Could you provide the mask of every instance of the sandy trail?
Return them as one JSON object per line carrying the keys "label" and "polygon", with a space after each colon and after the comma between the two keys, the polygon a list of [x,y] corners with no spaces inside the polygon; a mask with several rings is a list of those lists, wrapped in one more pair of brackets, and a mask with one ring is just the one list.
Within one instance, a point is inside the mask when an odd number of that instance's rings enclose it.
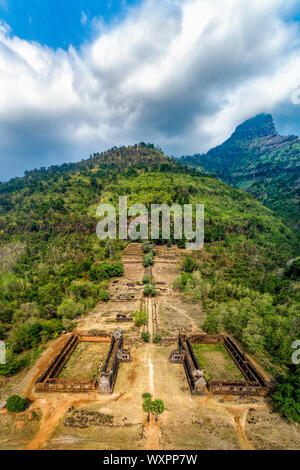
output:
{"label": "sandy trail", "polygon": [[241,450],[256,450],[249,442],[246,433],[245,428],[247,416],[248,412],[250,408],[257,409],[267,409],[270,407],[267,405],[238,405],[234,406],[226,407],[227,412],[233,417],[233,425],[240,443]]}
{"label": "sandy trail", "polygon": [[155,302],[153,298],[148,298],[146,301],[146,309],[148,316],[148,330],[151,336],[152,341],[155,335],[154,315],[155,307]]}
{"label": "sandy trail", "polygon": [[249,442],[246,435],[245,428],[246,417],[248,412],[248,408],[246,410],[240,413],[237,411],[234,415],[234,425],[241,447],[242,450],[255,450],[255,449]]}
{"label": "sandy trail", "polygon": [[[150,418],[150,422],[146,424],[145,428],[146,446],[146,450],[158,450],[161,448],[160,444],[161,432],[160,427],[158,421],[157,423],[152,415]],[[148,388],[154,400],[155,390],[154,365],[153,362],[153,348],[156,347],[152,344],[147,345],[147,357],[146,361],[149,372],[149,383]],[[153,298],[148,298],[146,301],[146,310],[148,314],[148,330],[151,336],[151,340],[153,340],[155,333],[154,319],[153,319],[155,308],[155,302]]]}
{"label": "sandy trail", "polygon": [[161,430],[159,424],[159,422],[155,422],[155,420],[152,416],[150,419],[150,423],[148,423],[145,427],[146,447],[145,445],[146,450],[159,450],[161,449],[160,440],[162,436]]}
{"label": "sandy trail", "polygon": [[65,402],[57,402],[56,400],[52,402],[49,398],[45,400],[36,400],[35,405],[39,406],[41,410],[43,415],[41,425],[39,431],[35,437],[25,449],[26,450],[40,450],[43,446],[54,429],[59,420],[67,410],[69,406],[69,404]]}
{"label": "sandy trail", "polygon": [[152,395],[154,395],[155,391],[154,384],[154,368],[153,363],[151,358],[148,359],[149,375],[149,390]]}

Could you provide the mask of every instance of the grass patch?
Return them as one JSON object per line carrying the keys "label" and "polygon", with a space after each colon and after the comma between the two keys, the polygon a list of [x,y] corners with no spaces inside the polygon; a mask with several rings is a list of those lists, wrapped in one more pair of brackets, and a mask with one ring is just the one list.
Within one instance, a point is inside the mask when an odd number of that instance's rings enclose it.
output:
{"label": "grass patch", "polygon": [[98,375],[105,360],[108,350],[108,345],[105,343],[90,343],[80,342],[77,346],[60,373],[58,378],[67,379],[92,379]]}
{"label": "grass patch", "polygon": [[193,344],[193,349],[199,363],[200,367],[204,370],[205,376],[207,380],[230,380],[241,381],[245,380],[242,374],[222,344]]}

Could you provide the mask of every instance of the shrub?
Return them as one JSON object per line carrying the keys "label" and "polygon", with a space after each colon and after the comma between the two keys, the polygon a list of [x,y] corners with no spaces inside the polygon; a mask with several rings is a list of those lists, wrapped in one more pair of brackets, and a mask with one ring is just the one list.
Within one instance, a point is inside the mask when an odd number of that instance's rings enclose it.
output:
{"label": "shrub", "polygon": [[153,342],[155,344],[159,344],[162,340],[162,336],[158,334],[154,337]]}
{"label": "shrub", "polygon": [[[87,310],[93,309],[96,305],[97,304],[97,300],[95,298],[91,297],[87,297],[84,302],[85,308]],[[97,298],[98,298],[100,294],[100,290],[97,296]]]}
{"label": "shrub", "polygon": [[89,272],[90,278],[95,281],[100,281],[114,277],[116,277],[121,276],[124,272],[124,267],[122,263],[118,262],[114,263],[107,263],[97,264],[93,266],[92,267]]}
{"label": "shrub", "polygon": [[153,396],[149,393],[144,393],[142,396],[143,399],[146,400],[153,398],[151,397]]}
{"label": "shrub", "polygon": [[110,294],[108,290],[104,289],[100,289],[99,294],[99,300],[103,302],[108,302],[110,299]]}
{"label": "shrub", "polygon": [[149,253],[149,252],[153,251],[153,244],[152,244],[148,241],[146,241],[143,245],[143,252],[145,253]]}
{"label": "shrub", "polygon": [[143,341],[147,343],[151,342],[150,341],[150,339],[151,337],[149,332],[143,332],[141,335]]}
{"label": "shrub", "polygon": [[187,241],[185,237],[181,238],[183,239],[177,240],[177,244],[178,248],[183,249],[185,249],[186,245],[186,241]]}
{"label": "shrub", "polygon": [[38,322],[32,324],[30,323],[25,323],[17,327],[12,338],[13,351],[19,353],[25,350],[28,350],[37,346],[40,342],[44,340],[48,340],[53,338],[60,334],[63,330],[62,320],[56,319],[52,319],[50,320],[41,320]]}
{"label": "shrub", "polygon": [[77,323],[69,319],[65,318],[62,321],[63,327],[67,332],[71,332],[76,328],[77,324]]}
{"label": "shrub", "polygon": [[189,281],[193,282],[193,278],[192,278],[191,274],[187,273],[183,273],[180,278],[176,279],[173,284],[173,288],[177,290],[177,289],[184,290],[187,285]]}
{"label": "shrub", "polygon": [[38,345],[41,341],[41,335],[42,327],[40,323],[32,324],[27,324],[25,323],[17,327],[12,338],[13,349],[15,353],[20,353],[25,350],[28,350]]}
{"label": "shrub", "polygon": [[52,319],[48,320],[41,320],[40,322],[42,329],[41,334],[46,340],[51,339],[56,337],[62,333],[63,329],[62,321],[58,319]]}
{"label": "shrub", "polygon": [[30,360],[30,355],[28,354],[20,360],[17,355],[12,352],[13,351],[8,350],[6,356],[6,364],[2,365],[0,365],[0,376],[11,376],[15,374],[25,367],[29,366]]}
{"label": "shrub", "polygon": [[156,290],[155,286],[151,286],[151,296],[154,297],[156,296]]}
{"label": "shrub", "polygon": [[150,274],[146,273],[143,278],[143,284],[149,284],[151,279],[151,278]]}
{"label": "shrub", "polygon": [[26,399],[24,399],[16,395],[9,397],[6,405],[7,411],[17,413],[23,412],[26,408],[27,407],[27,403]]}
{"label": "shrub", "polygon": [[191,257],[185,257],[183,261],[182,270],[187,273],[192,273],[196,267],[196,265],[194,261]]}
{"label": "shrub", "polygon": [[38,420],[39,418],[38,413],[33,410],[32,409],[31,415],[33,420]]}
{"label": "shrub", "polygon": [[144,289],[144,294],[145,296],[149,296],[151,292],[151,289],[149,285],[146,285]]}
{"label": "shrub", "polygon": [[160,399],[155,399],[151,404],[151,411],[155,416],[157,421],[157,419],[159,414],[161,414],[164,412],[165,408],[164,402]]}
{"label": "shrub", "polygon": [[80,301],[83,297],[83,299],[90,298],[90,297],[97,298],[98,294],[98,287],[91,282],[90,281],[82,280],[76,280],[78,281],[73,281],[69,288],[69,292],[73,294],[76,300],[76,301]]}
{"label": "shrub", "polygon": [[284,273],[286,277],[290,278],[295,280],[300,278],[300,257],[297,258],[289,262],[286,268]]}
{"label": "shrub", "polygon": [[144,289],[144,295],[146,296],[150,296],[155,297],[156,295],[156,290],[155,286],[151,285],[153,286],[146,285]]}
{"label": "shrub", "polygon": [[65,298],[67,299],[64,299],[60,306],[58,308],[58,316],[60,317],[64,317],[72,320],[84,312],[84,306],[81,304],[76,302],[70,298]]}
{"label": "shrub", "polygon": [[136,311],[134,317],[134,321],[136,326],[139,326],[146,325],[148,320],[148,316],[145,310],[141,310],[143,311]]}
{"label": "shrub", "polygon": [[300,423],[300,373],[299,369],[297,370],[295,365],[294,370],[291,369],[287,375],[279,378],[279,383],[275,392],[271,395],[275,408],[282,413],[284,417],[291,421],[295,422]]}
{"label": "shrub", "polygon": [[27,302],[29,303],[21,304],[20,309],[14,312],[13,317],[12,319],[14,324],[19,323],[21,323],[29,320],[31,321],[35,321],[39,318],[40,314],[37,303],[35,302]]}
{"label": "shrub", "polygon": [[146,268],[150,266],[153,266],[154,264],[154,257],[152,253],[150,254],[146,254],[144,257],[143,262],[143,266]]}
{"label": "shrub", "polygon": [[4,340],[6,336],[6,330],[4,326],[0,324],[0,340]]}

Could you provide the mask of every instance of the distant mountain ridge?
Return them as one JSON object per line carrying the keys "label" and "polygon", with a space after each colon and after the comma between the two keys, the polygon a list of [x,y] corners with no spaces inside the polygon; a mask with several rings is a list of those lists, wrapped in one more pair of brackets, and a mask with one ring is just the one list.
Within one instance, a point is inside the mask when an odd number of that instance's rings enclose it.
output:
{"label": "distant mountain ridge", "polygon": [[272,115],[268,114],[260,114],[246,121],[237,127],[231,137],[222,144],[212,149],[206,154],[200,154],[182,157],[181,162],[217,175],[224,181],[233,186],[248,191],[260,200],[265,205],[273,210],[287,221],[294,229],[298,228],[300,214],[299,210],[300,162],[300,139],[296,136],[280,136],[275,127]]}

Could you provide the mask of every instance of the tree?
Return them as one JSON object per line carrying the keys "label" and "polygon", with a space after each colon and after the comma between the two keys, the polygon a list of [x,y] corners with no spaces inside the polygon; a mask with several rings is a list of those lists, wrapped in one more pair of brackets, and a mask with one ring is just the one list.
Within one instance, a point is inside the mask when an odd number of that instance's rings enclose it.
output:
{"label": "tree", "polygon": [[152,280],[152,278],[149,273],[146,273],[143,278],[143,284],[150,284],[150,283]]}
{"label": "tree", "polygon": [[276,390],[272,395],[273,402],[276,409],[282,413],[288,420],[300,423],[300,372],[299,367],[297,370],[297,366],[293,366],[295,367],[291,367],[289,373],[285,376],[279,378],[279,383]]}
{"label": "tree", "polygon": [[298,258],[292,260],[288,263],[284,273],[286,277],[297,280],[300,276],[300,257],[296,257]]}
{"label": "tree", "polygon": [[152,285],[150,286],[147,284],[144,289],[144,295],[146,296],[150,296],[155,297],[156,295],[156,290],[155,286]]}
{"label": "tree", "polygon": [[143,332],[141,335],[143,341],[147,343],[151,342],[150,341],[150,339],[151,337],[149,332]]}
{"label": "tree", "polygon": [[188,273],[192,273],[194,270],[196,266],[194,260],[190,257],[185,257],[183,261],[183,265],[182,268],[184,272]]}
{"label": "tree", "polygon": [[21,369],[28,366],[30,362],[30,356],[28,355],[18,360],[18,356],[8,349],[7,351],[6,358],[6,364],[2,365],[0,365],[0,376],[11,376],[18,372]]}
{"label": "tree", "polygon": [[155,419],[157,422],[158,418],[158,415],[162,414],[164,412],[165,408],[164,402],[160,399],[155,399],[157,400],[152,401],[151,406],[151,412],[155,415]]}
{"label": "tree", "polygon": [[146,269],[149,266],[153,266],[154,262],[154,257],[152,253],[148,253],[150,254],[146,254],[143,259],[143,265]]}
{"label": "tree", "polygon": [[151,292],[151,289],[149,285],[147,284],[144,289],[144,296],[149,296]]}
{"label": "tree", "polygon": [[104,289],[100,289],[99,292],[99,297],[100,301],[104,302],[108,302],[110,299],[110,294],[108,290]]}
{"label": "tree", "polygon": [[6,405],[7,411],[17,413],[23,412],[26,409],[27,403],[26,399],[20,397],[16,395],[9,397]]}
{"label": "tree", "polygon": [[244,329],[242,336],[242,342],[246,345],[250,352],[254,352],[262,350],[264,344],[263,329],[263,320],[259,317],[257,315],[253,315],[249,320],[247,325]]}
{"label": "tree", "polygon": [[83,305],[74,301],[74,300],[70,298],[65,298],[67,299],[64,299],[60,306],[58,308],[57,312],[59,317],[62,317],[67,318],[72,320],[83,313],[84,309]]}
{"label": "tree", "polygon": [[149,393],[147,392],[143,394],[142,397],[144,400],[149,399],[151,399],[152,395]]}
{"label": "tree", "polygon": [[94,281],[100,281],[114,277],[118,277],[124,274],[124,267],[122,263],[121,262],[109,263],[106,262],[101,264],[96,264],[92,266],[89,272],[89,274],[90,278]]}
{"label": "tree", "polygon": [[145,310],[141,310],[143,311],[136,311],[134,315],[134,321],[136,326],[139,326],[146,325],[148,320],[148,316]]}
{"label": "tree", "polygon": [[154,336],[153,342],[154,344],[158,344],[161,343],[162,339],[162,336],[160,334],[156,334],[155,338]]}
{"label": "tree", "polygon": [[154,249],[153,244],[152,244],[148,241],[146,241],[143,245],[143,252],[145,253],[149,253],[154,251]]}

